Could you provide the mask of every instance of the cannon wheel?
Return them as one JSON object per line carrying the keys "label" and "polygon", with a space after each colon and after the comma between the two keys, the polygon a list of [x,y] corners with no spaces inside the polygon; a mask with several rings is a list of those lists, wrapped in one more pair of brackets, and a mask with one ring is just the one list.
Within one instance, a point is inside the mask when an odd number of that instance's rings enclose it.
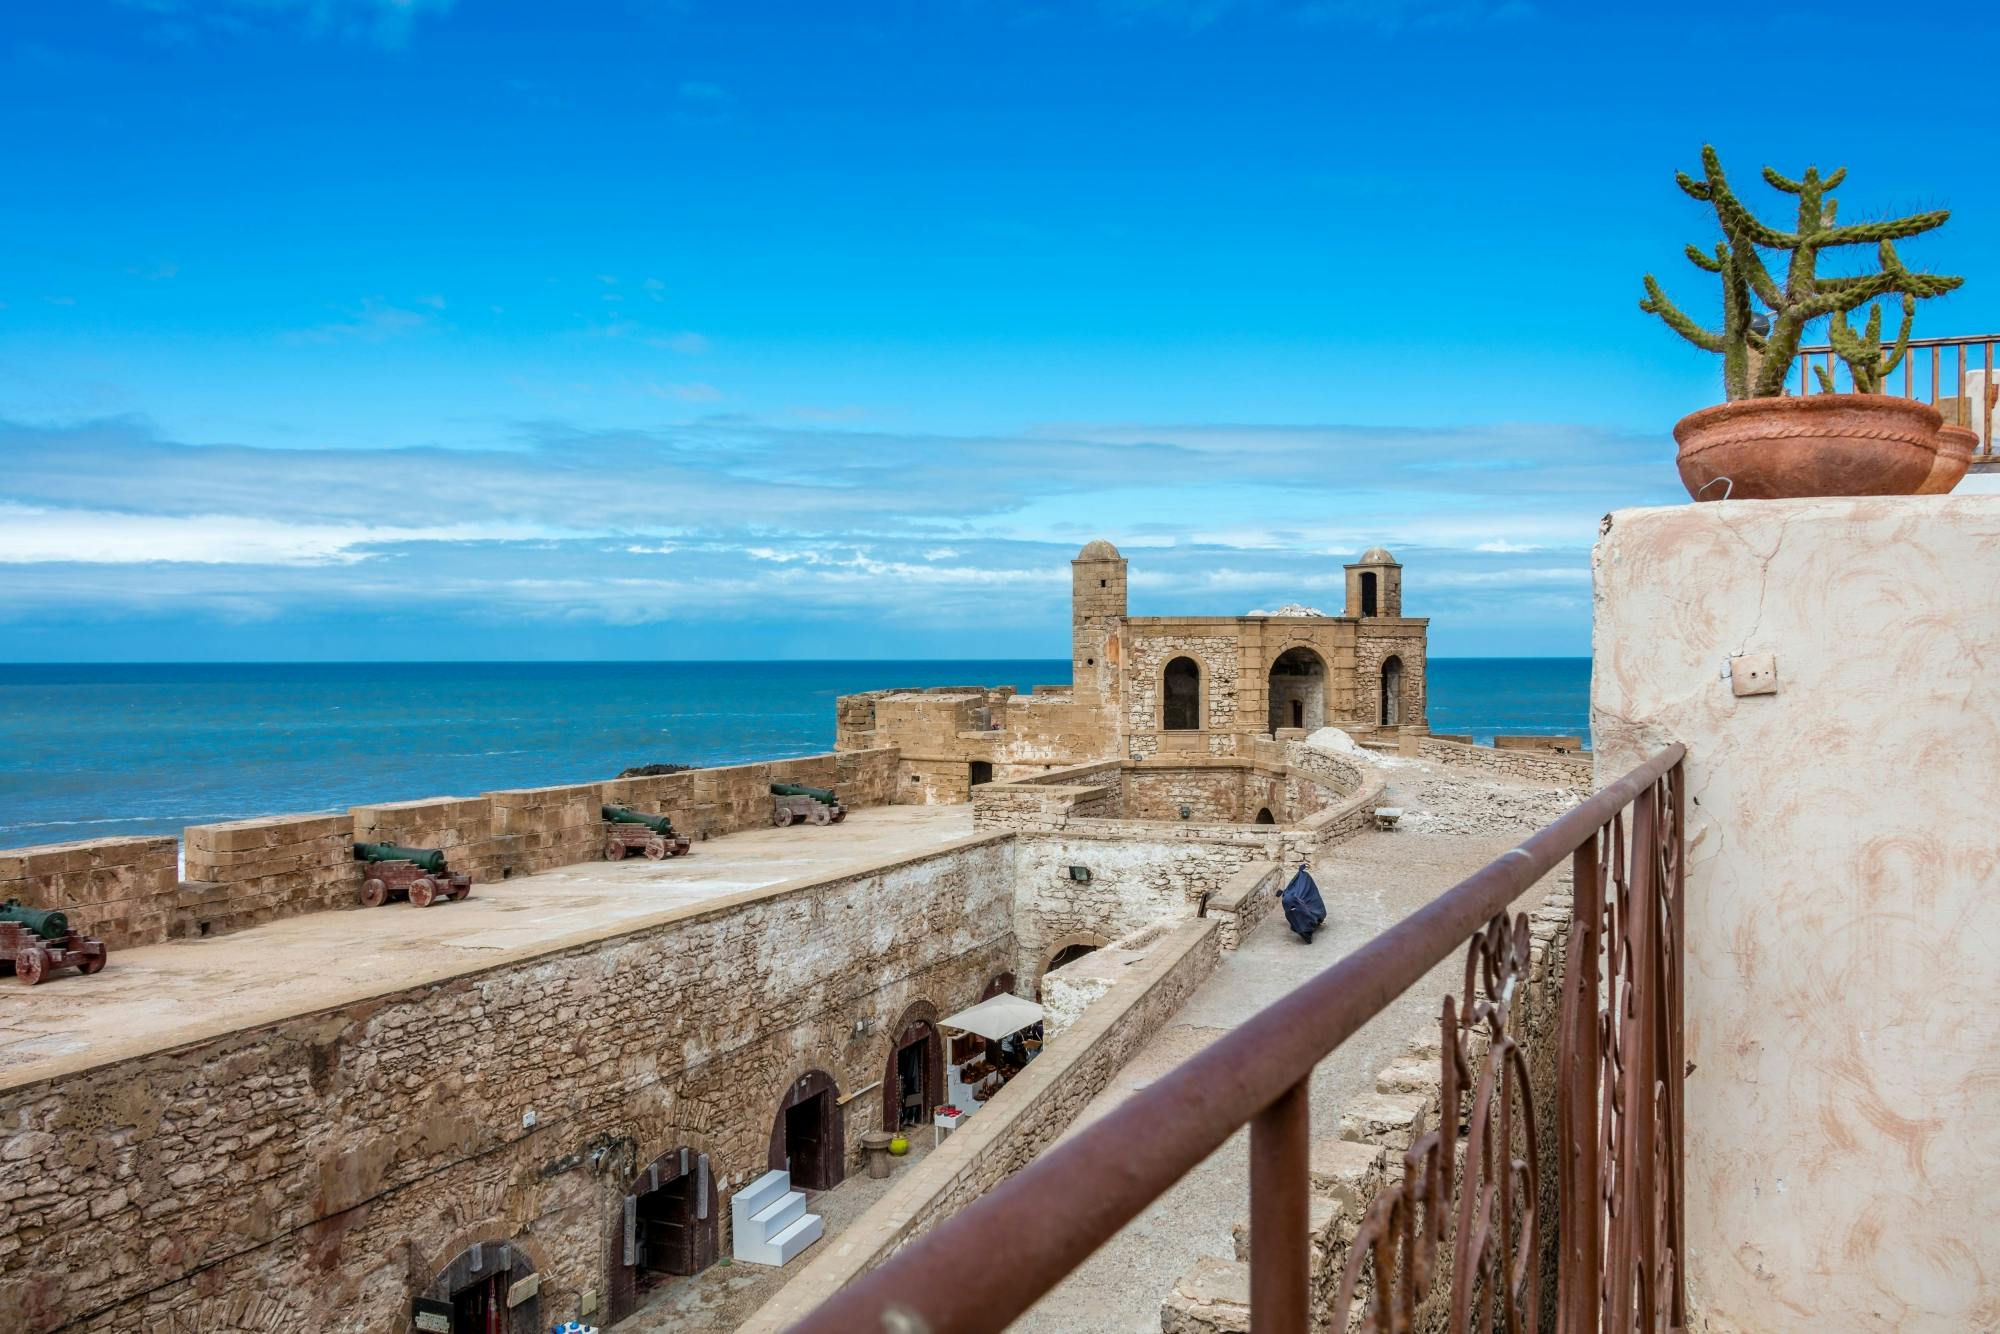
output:
{"label": "cannon wheel", "polygon": [[845,807],[839,807],[834,810],[831,818],[833,823],[839,823],[845,820],[847,812]]}
{"label": "cannon wheel", "polygon": [[643,850],[647,858],[657,861],[666,858],[669,854],[669,843],[663,838],[656,835],[645,842]]}
{"label": "cannon wheel", "polygon": [[620,861],[626,856],[627,846],[623,839],[616,836],[609,836],[606,841],[604,852],[605,859],[609,861]]}
{"label": "cannon wheel", "polygon": [[454,885],[448,892],[448,897],[455,901],[462,900],[469,897],[472,886],[469,880],[464,885]]}
{"label": "cannon wheel", "polygon": [[380,907],[387,899],[387,887],[385,881],[374,876],[365,880],[361,889],[360,900],[363,905],[369,907]]}
{"label": "cannon wheel", "polygon": [[832,817],[826,806],[815,803],[811,815],[812,823],[823,826],[831,823]]}
{"label": "cannon wheel", "polygon": [[80,971],[85,975],[92,975],[102,970],[107,962],[107,954],[101,952],[82,956],[79,962]]}
{"label": "cannon wheel", "polygon": [[49,964],[48,954],[40,946],[29,946],[15,955],[14,964],[16,976],[23,984],[31,986],[41,983],[47,975]]}
{"label": "cannon wheel", "polygon": [[794,821],[795,815],[792,809],[786,805],[774,809],[773,820],[774,825],[781,828],[791,825]]}
{"label": "cannon wheel", "polygon": [[423,876],[413,881],[409,887],[409,900],[415,906],[421,908],[430,906],[438,896],[438,886],[429,876]]}

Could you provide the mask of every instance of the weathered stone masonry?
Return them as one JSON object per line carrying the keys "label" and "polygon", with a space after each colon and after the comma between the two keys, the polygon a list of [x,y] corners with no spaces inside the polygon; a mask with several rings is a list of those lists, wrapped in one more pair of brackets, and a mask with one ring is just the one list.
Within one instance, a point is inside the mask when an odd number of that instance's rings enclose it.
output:
{"label": "weathered stone masonry", "polygon": [[[681,1143],[709,1155],[726,1191],[764,1170],[772,1119],[783,1091],[806,1070],[825,1069],[845,1093],[882,1077],[892,1021],[920,999],[948,1009],[977,1000],[987,979],[1014,966],[1008,841],[982,835],[918,857],[818,884],[737,895],[617,936],[302,1017],[0,1091],[0,1329],[153,1330],[175,1315],[214,1330],[225,1303],[245,1300],[284,1331],[401,1329],[439,1248],[455,1238],[529,1243],[541,1257],[543,1311],[567,1311],[603,1285],[622,1194],[632,1170]],[[850,1150],[869,1119],[848,1115]]]}

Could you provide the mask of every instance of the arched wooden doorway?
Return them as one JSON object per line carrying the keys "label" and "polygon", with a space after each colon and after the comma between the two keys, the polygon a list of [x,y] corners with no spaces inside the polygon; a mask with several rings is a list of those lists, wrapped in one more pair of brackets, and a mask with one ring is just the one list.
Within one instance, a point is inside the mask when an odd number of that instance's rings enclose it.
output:
{"label": "arched wooden doorway", "polygon": [[684,1145],[661,1154],[629,1182],[613,1227],[611,1274],[608,1296],[609,1317],[612,1322],[628,1316],[648,1294],[678,1277],[696,1274],[716,1261],[719,1249],[719,1198],[708,1156]]}
{"label": "arched wooden doorway", "polygon": [[1384,726],[1396,726],[1400,724],[1403,668],[1399,657],[1392,655],[1383,662],[1381,673],[1380,723]]}
{"label": "arched wooden doorway", "polygon": [[789,1171],[793,1188],[813,1191],[831,1189],[845,1177],[844,1115],[834,1078],[817,1068],[795,1079],[781,1099],[773,1124],[767,1162],[770,1169]]}
{"label": "arched wooden doorway", "polygon": [[936,1024],[938,1014],[935,1005],[921,1000],[905,1011],[891,1042],[883,1078],[882,1129],[889,1131],[930,1122],[935,1107],[944,1104],[944,1046]]}
{"label": "arched wooden doorway", "polygon": [[456,1255],[412,1301],[412,1325],[429,1315],[433,1324],[447,1322],[452,1334],[543,1334],[535,1263],[521,1247],[506,1239],[474,1242]]}

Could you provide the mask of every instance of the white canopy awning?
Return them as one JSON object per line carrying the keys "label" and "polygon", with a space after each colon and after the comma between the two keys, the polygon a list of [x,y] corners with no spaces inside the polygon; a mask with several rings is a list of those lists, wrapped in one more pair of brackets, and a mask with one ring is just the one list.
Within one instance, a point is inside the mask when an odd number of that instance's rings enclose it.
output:
{"label": "white canopy awning", "polygon": [[1042,1021],[1044,1012],[1041,1005],[1014,995],[1002,993],[940,1021],[943,1026],[971,1033],[993,1040],[1004,1038]]}

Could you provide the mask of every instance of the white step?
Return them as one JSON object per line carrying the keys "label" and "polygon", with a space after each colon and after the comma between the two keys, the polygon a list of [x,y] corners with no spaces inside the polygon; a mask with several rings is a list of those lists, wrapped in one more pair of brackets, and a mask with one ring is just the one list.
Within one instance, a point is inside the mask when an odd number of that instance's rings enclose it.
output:
{"label": "white step", "polygon": [[751,1216],[776,1201],[791,1190],[789,1173],[781,1170],[771,1170],[732,1195],[732,1209]]}
{"label": "white step", "polygon": [[772,1238],[770,1244],[778,1256],[776,1263],[782,1265],[821,1237],[823,1230],[823,1221],[820,1215],[804,1214]]}
{"label": "white step", "polygon": [[806,1211],[806,1197],[802,1192],[792,1191],[752,1216],[752,1222],[759,1230],[759,1235],[767,1239],[775,1237]]}

